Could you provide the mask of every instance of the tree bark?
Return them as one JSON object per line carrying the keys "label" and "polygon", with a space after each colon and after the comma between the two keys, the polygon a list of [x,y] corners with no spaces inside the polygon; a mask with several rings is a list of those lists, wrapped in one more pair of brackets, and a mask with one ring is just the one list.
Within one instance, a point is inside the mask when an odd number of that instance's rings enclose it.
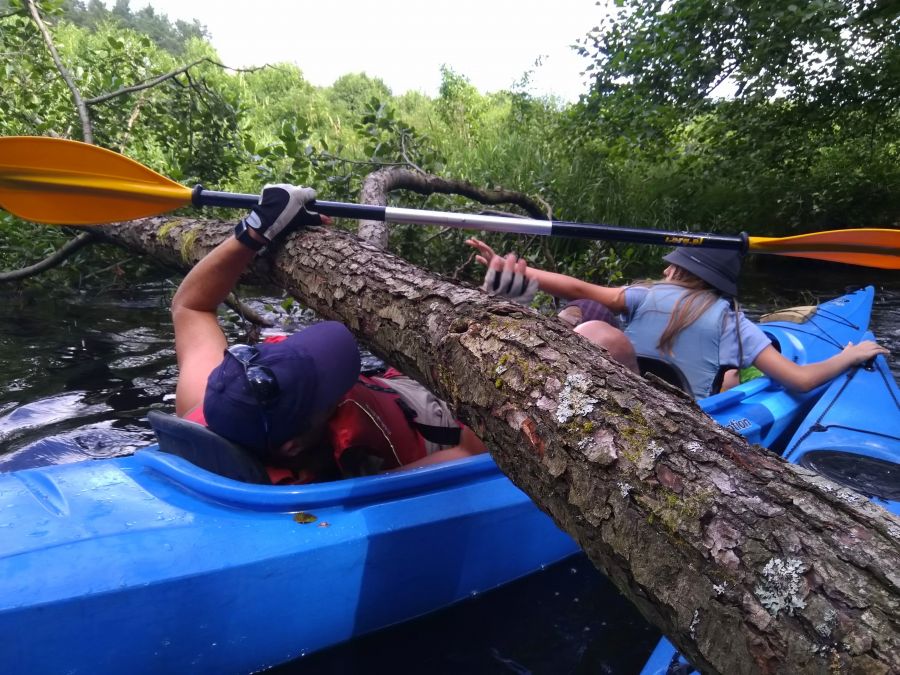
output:
{"label": "tree bark", "polygon": [[[672,388],[657,388],[606,358],[604,353],[556,321],[422,270],[343,233],[315,228],[294,234],[255,264],[254,274],[283,287],[323,317],[344,321],[368,347],[448,400],[459,415],[483,437],[501,469],[579,543],[594,564],[703,671],[725,673],[900,673],[900,521],[859,495],[781,459],[715,424],[689,399]],[[192,265],[232,230],[230,224],[157,218],[97,228],[105,238],[181,268]]]}

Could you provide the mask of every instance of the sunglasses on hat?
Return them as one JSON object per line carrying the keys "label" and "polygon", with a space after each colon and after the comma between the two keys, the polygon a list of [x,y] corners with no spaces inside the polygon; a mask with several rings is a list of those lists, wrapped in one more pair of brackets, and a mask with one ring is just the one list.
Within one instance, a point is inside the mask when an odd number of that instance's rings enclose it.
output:
{"label": "sunglasses on hat", "polygon": [[[252,363],[261,355],[258,348],[252,345],[238,344],[230,347],[226,350],[226,354],[230,355],[242,365],[246,380],[253,394],[263,409],[267,408],[276,401],[281,392],[279,383],[274,373],[269,367]],[[268,446],[269,430],[267,421],[264,412],[262,416],[267,448]]]}

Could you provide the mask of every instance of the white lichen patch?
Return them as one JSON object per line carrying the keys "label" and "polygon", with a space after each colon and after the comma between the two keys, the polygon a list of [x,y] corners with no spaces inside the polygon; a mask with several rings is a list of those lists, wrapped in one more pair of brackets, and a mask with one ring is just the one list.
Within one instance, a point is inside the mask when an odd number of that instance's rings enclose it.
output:
{"label": "white lichen patch", "polygon": [[699,452],[702,448],[701,444],[696,441],[690,441],[685,444],[685,449],[689,452]]}
{"label": "white lichen patch", "polygon": [[666,449],[659,445],[655,440],[651,440],[647,446],[647,451],[654,459],[664,452]]}
{"label": "white lichen patch", "polygon": [[894,525],[890,525],[887,527],[887,531],[890,536],[895,539],[900,539],[900,528]]}
{"label": "white lichen patch", "polygon": [[564,387],[559,396],[556,414],[556,419],[559,424],[565,424],[576,416],[586,416],[592,412],[598,400],[588,394],[591,382],[590,378],[583,373],[570,373],[567,377]]}
{"label": "white lichen patch", "polygon": [[786,610],[790,616],[797,609],[803,609],[806,604],[801,594],[803,589],[803,580],[801,572],[804,566],[802,561],[798,559],[789,559],[771,558],[761,571],[762,579],[754,589],[754,593],[764,608],[773,616],[777,616],[781,610]]}
{"label": "white lichen patch", "polygon": [[617,484],[620,493],[623,498],[627,498],[633,488],[629,483],[620,480]]}
{"label": "white lichen patch", "polygon": [[696,639],[695,632],[700,620],[699,609],[695,609],[689,629],[690,636],[692,639]]}
{"label": "white lichen patch", "polygon": [[712,589],[716,597],[718,597],[724,594],[727,588],[727,582],[721,582],[721,583],[713,585]]}
{"label": "white lichen patch", "polygon": [[864,499],[861,495],[855,492],[846,489],[842,489],[837,492],[837,497],[843,501],[849,504],[854,505],[861,503]]}
{"label": "white lichen patch", "polygon": [[823,622],[816,625],[816,631],[823,637],[829,637],[835,625],[835,620],[838,614],[832,609],[828,609],[825,613]]}

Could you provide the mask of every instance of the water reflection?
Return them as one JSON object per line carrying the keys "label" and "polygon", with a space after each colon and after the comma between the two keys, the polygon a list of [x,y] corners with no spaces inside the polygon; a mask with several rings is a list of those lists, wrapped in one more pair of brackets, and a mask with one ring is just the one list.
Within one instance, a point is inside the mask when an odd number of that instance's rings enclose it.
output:
{"label": "water reflection", "polygon": [[163,281],[123,291],[113,291],[98,295],[70,293],[62,300],[59,294],[32,291],[22,294],[5,291],[0,299],[9,310],[0,320],[0,376],[6,384],[0,393],[0,470],[10,470],[30,464],[63,463],[91,457],[105,457],[126,454],[153,441],[145,419],[148,409],[171,407],[176,375],[171,323],[167,309],[170,283]]}

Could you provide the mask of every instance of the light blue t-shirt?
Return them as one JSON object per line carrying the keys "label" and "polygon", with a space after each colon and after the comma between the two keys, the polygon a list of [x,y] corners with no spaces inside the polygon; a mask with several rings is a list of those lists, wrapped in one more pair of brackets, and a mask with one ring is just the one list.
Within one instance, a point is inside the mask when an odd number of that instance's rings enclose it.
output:
{"label": "light blue t-shirt", "polygon": [[[719,364],[734,364],[741,368],[749,367],[760,353],[771,344],[771,340],[758,326],[747,319],[743,312],[735,312],[732,308],[725,312],[719,344]],[[625,289],[625,318],[629,322],[637,309],[646,298],[651,287],[645,286],[632,286]],[[740,336],[743,347],[742,354],[743,358],[739,360],[741,353],[738,347],[737,326],[740,322]],[[665,286],[675,286],[669,284]]]}

